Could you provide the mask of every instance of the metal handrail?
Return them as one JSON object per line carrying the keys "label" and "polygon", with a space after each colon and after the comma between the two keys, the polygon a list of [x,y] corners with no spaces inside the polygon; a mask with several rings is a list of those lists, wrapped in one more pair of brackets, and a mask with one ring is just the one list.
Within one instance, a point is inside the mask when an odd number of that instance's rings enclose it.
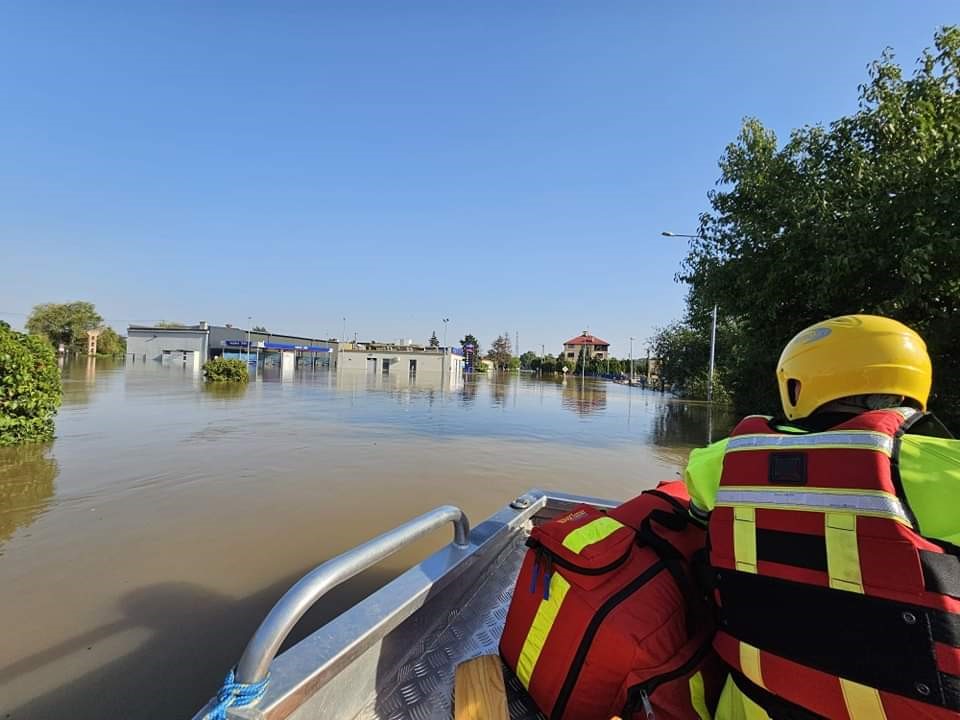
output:
{"label": "metal handrail", "polygon": [[470,524],[466,514],[457,506],[447,505],[434,509],[321,564],[303,577],[288,590],[263,620],[246,647],[237,666],[236,679],[242,683],[256,683],[266,677],[270,666],[282,643],[301,617],[323,596],[330,590],[388,557],[407,545],[449,522],[454,524],[454,545],[459,548],[469,547]]}

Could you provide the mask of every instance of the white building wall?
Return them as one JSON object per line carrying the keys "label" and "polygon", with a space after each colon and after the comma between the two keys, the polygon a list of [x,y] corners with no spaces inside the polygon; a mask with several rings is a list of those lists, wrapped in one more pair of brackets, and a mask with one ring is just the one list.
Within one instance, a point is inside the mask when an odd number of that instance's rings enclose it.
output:
{"label": "white building wall", "polygon": [[199,356],[201,364],[207,357],[207,332],[195,330],[139,330],[130,328],[127,335],[127,354],[134,356],[136,360],[161,360],[164,352],[191,351]]}
{"label": "white building wall", "polygon": [[348,370],[367,371],[370,366],[370,360],[376,359],[376,373],[382,373],[384,359],[389,361],[389,374],[410,374],[410,360],[416,360],[416,374],[427,373],[441,374],[444,370],[444,363],[446,359],[446,374],[459,376],[463,370],[463,357],[452,353],[440,353],[413,351],[373,351],[340,349],[338,353],[338,370]]}

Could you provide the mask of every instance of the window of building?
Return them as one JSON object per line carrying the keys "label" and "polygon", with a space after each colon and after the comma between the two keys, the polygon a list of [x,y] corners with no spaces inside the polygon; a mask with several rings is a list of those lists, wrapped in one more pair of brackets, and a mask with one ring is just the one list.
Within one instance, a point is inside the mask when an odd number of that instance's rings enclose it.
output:
{"label": "window of building", "polygon": [[412,358],[409,362],[409,372],[410,376],[415,376],[417,371],[417,360]]}
{"label": "window of building", "polygon": [[571,359],[575,357],[575,353],[573,352],[568,352],[566,357]]}
{"label": "window of building", "polygon": [[389,374],[390,360],[386,358],[381,360],[382,368],[382,374],[385,375]]}

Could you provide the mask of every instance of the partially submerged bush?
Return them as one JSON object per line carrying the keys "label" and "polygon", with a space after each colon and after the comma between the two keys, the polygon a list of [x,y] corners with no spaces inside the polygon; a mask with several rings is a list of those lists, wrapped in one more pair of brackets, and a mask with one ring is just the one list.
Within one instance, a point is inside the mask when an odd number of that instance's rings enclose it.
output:
{"label": "partially submerged bush", "polygon": [[203,371],[207,382],[234,382],[245,383],[249,382],[249,374],[247,365],[241,360],[230,360],[222,358],[214,358],[206,363],[203,367]]}
{"label": "partially submerged bush", "polygon": [[54,434],[54,417],[61,403],[62,385],[56,357],[52,348],[44,339],[14,331],[6,323],[0,322],[0,446],[51,440]]}

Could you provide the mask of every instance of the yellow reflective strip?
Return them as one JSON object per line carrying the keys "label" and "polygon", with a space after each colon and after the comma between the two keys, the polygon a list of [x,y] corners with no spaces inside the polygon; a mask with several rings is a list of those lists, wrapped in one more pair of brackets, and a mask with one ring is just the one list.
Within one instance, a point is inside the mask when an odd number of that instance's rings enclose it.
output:
{"label": "yellow reflective strip", "polygon": [[755,509],[751,507],[734,507],[734,514],[733,538],[734,544],[734,555],[736,563],[736,569],[744,572],[757,573],[757,559],[755,513]]}
{"label": "yellow reflective strip", "polygon": [[760,657],[760,652],[758,648],[741,641],[739,649],[739,655],[741,670],[746,677],[755,684],[761,687],[765,687],[762,676]]}
{"label": "yellow reflective strip", "polygon": [[825,537],[829,583],[831,588],[864,594],[863,590],[856,527],[856,515],[852,513],[829,513],[825,513]]}
{"label": "yellow reflective strip", "polygon": [[573,552],[579,553],[587,546],[603,540],[619,529],[625,526],[612,518],[605,516],[592,521],[569,533],[564,539],[562,545]]}
{"label": "yellow reflective strip", "polygon": [[878,690],[840,677],[841,687],[846,707],[850,720],[886,720],[886,716]]}
{"label": "yellow reflective strip", "polygon": [[689,681],[689,685],[691,704],[694,710],[697,714],[700,720],[712,720],[706,703],[705,692],[705,688],[702,675],[699,671],[690,677]]}
{"label": "yellow reflective strip", "polygon": [[529,688],[530,680],[539,658],[564,599],[570,587],[569,583],[557,573],[551,575],[549,598],[541,601],[520,653],[517,666],[517,675],[525,688]]}

